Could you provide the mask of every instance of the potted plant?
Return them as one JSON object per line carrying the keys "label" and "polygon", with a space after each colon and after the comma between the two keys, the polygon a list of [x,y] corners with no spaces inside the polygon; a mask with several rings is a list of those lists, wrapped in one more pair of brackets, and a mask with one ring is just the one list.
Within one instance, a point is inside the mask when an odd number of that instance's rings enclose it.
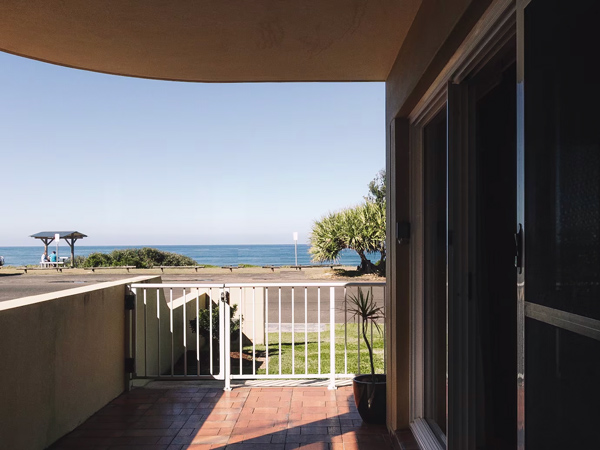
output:
{"label": "potted plant", "polygon": [[386,415],[386,374],[375,374],[372,342],[370,342],[367,334],[369,322],[375,326],[380,334],[381,332],[379,321],[384,318],[383,308],[375,303],[374,299],[370,291],[365,292],[359,287],[356,294],[349,295],[349,305],[348,310],[355,317],[362,321],[362,336],[368,350],[371,373],[356,376],[353,380],[353,390],[356,407],[363,421],[367,423],[385,423]]}

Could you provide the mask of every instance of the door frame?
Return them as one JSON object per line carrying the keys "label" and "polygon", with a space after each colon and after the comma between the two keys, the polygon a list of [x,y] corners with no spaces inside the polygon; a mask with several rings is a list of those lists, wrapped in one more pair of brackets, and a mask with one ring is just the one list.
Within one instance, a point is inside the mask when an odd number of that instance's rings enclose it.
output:
{"label": "door frame", "polygon": [[[516,36],[516,6],[514,0],[494,0],[430,87],[409,115],[410,157],[410,221],[414,230],[411,237],[410,316],[411,357],[410,410],[411,429],[422,449],[441,449],[445,447],[424,418],[425,404],[425,371],[424,324],[429,318],[425,316],[424,299],[425,267],[424,242],[424,166],[423,129],[446,105],[449,149],[456,153],[448,156],[448,229],[452,245],[447,245],[448,271],[448,353],[447,361],[448,379],[448,417],[446,441],[446,448],[465,450],[474,448],[475,440],[473,389],[475,385],[469,381],[474,376],[473,317],[467,301],[469,286],[469,228],[473,222],[469,208],[472,202],[468,181],[470,166],[468,115],[468,91],[466,81],[468,77],[480,70],[505,44]],[[458,245],[462,250],[456,251]]]}

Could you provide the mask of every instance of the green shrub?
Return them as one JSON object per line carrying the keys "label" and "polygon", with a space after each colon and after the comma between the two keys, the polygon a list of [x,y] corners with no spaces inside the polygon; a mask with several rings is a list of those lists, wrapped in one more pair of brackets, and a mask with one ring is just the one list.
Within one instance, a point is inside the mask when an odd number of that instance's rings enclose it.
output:
{"label": "green shrub", "polygon": [[[206,339],[208,339],[210,332],[210,327],[211,321],[209,309],[203,309],[199,311],[198,318],[198,325],[200,334]],[[212,309],[212,340],[219,340],[219,306],[214,305]],[[240,328],[240,319],[235,319],[233,318],[237,310],[238,304],[230,305],[230,334],[238,333]],[[196,333],[196,318],[189,320],[189,322],[192,333]]]}
{"label": "green shrub", "polygon": [[100,267],[123,266],[134,266],[137,268],[149,268],[162,265],[169,266],[190,266],[197,265],[196,261],[189,257],[175,253],[161,251],[154,248],[139,248],[115,250],[108,254],[102,253],[93,253],[83,260],[79,267]]}
{"label": "green shrub", "polygon": [[111,266],[112,258],[107,254],[97,252],[89,254],[83,263],[83,267],[94,267]]}
{"label": "green shrub", "polygon": [[74,261],[74,267],[76,268],[80,268],[85,267],[86,256],[76,255]]}

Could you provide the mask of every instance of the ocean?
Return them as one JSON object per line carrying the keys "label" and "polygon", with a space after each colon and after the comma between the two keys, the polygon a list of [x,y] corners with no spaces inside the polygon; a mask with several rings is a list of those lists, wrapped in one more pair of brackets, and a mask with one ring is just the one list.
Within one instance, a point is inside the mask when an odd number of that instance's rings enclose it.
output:
{"label": "ocean", "polygon": [[[220,266],[246,264],[261,266],[267,265],[280,266],[295,264],[294,244],[278,245],[153,245],[129,246],[87,246],[75,244],[75,255],[86,256],[93,252],[109,253],[116,249],[151,247],[164,251],[182,254],[190,257],[200,264]],[[34,265],[39,262],[43,249],[43,245],[37,246],[9,247],[0,247],[0,256],[4,257],[4,264],[13,266]],[[344,250],[336,263],[349,266],[358,266],[361,260],[354,251]],[[317,264],[310,261],[309,245],[303,244],[298,244],[298,264],[303,265]],[[70,256],[70,247],[61,242],[58,252],[59,256]],[[379,259],[379,253],[368,256],[374,262]],[[52,243],[49,247],[50,252],[57,248]]]}

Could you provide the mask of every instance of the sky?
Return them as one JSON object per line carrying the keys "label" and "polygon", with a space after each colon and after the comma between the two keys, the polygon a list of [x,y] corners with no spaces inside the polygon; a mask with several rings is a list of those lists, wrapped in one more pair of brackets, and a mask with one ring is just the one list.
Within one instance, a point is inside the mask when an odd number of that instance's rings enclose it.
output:
{"label": "sky", "polygon": [[108,75],[57,66],[0,52],[0,246],[36,245],[31,233],[56,230],[79,231],[89,236],[79,245],[190,245],[213,244],[293,244],[292,232],[299,232],[299,243],[307,243],[312,224],[329,212],[361,203],[368,190],[368,184],[385,165],[384,83],[251,83],[229,84],[169,82]]}

